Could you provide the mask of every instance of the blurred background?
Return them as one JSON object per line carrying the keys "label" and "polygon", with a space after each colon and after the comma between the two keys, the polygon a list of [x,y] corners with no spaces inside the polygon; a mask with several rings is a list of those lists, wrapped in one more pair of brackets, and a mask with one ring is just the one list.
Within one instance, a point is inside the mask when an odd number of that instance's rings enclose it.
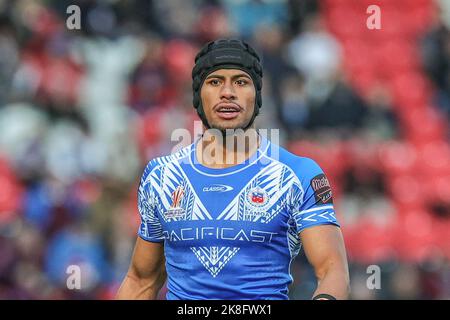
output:
{"label": "blurred background", "polygon": [[[342,225],[350,264],[352,299],[450,299],[450,146],[449,142],[450,96],[450,0],[240,0],[192,1],[178,0],[78,1],[0,0],[0,299],[109,299],[113,297],[128,268],[139,222],[136,203],[138,180],[150,158],[170,153],[176,143],[169,139],[175,128],[191,129],[197,117],[192,106],[191,71],[195,54],[206,41],[228,36],[239,37],[252,43],[262,55],[264,68],[263,105],[257,124],[260,128],[281,128],[281,144],[296,154],[311,157],[322,166],[332,183],[338,217]],[[313,271],[302,254],[291,266],[295,281],[290,290],[291,299],[310,299],[315,287]],[[78,265],[81,269],[81,290],[69,290],[66,285],[68,265]],[[66,11],[71,4],[79,5],[81,15],[81,30],[68,30],[66,20],[71,16]],[[368,30],[368,5],[378,5],[381,10],[381,30]],[[369,265],[378,265],[381,271],[381,289],[371,290],[367,286]]]}

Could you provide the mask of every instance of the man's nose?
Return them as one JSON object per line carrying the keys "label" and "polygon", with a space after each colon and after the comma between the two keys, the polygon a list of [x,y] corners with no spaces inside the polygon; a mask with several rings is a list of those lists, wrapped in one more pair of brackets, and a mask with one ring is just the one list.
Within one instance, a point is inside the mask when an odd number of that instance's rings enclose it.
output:
{"label": "man's nose", "polygon": [[231,83],[227,81],[223,86],[220,93],[221,93],[221,100],[222,98],[229,99],[234,99],[236,96],[235,91]]}

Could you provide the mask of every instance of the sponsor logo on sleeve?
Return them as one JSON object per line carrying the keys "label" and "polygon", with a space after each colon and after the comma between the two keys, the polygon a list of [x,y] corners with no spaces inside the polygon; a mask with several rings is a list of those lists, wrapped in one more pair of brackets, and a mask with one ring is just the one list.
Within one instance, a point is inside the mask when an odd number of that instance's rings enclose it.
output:
{"label": "sponsor logo on sleeve", "polygon": [[332,196],[332,192],[330,184],[327,178],[324,174],[320,174],[312,178],[310,184],[314,192],[316,203],[323,204],[331,204],[333,203]]}

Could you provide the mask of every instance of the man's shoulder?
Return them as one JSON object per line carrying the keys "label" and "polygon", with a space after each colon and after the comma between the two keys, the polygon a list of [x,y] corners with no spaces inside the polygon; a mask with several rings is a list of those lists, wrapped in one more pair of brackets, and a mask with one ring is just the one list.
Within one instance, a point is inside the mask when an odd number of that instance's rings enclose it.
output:
{"label": "man's shoulder", "polygon": [[301,181],[303,177],[308,176],[315,173],[321,172],[322,170],[317,162],[311,158],[304,156],[295,154],[282,147],[272,143],[272,147],[269,153],[270,158],[274,160],[279,162],[287,167],[294,172]]}
{"label": "man's shoulder", "polygon": [[177,151],[171,154],[167,155],[160,156],[152,159],[148,162],[144,170],[143,176],[148,176],[152,172],[160,168],[165,166],[169,166],[172,164],[178,163],[187,158],[190,154],[192,145],[184,147]]}

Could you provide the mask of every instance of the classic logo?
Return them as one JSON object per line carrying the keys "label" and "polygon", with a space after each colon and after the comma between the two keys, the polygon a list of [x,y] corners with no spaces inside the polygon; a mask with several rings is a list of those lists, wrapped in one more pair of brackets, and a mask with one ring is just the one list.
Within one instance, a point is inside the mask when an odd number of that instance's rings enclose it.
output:
{"label": "classic logo", "polygon": [[203,187],[202,191],[205,192],[227,192],[233,190],[233,187],[226,185],[219,184],[215,184],[209,186]]}
{"label": "classic logo", "polygon": [[327,178],[324,174],[320,174],[316,176],[311,180],[310,184],[314,192],[316,202],[324,204],[333,203],[332,198],[332,192],[330,184]]}
{"label": "classic logo", "polygon": [[252,206],[258,208],[260,208],[264,206],[268,203],[269,199],[267,192],[263,189],[259,187],[257,187],[249,190],[249,191],[246,198],[248,203]]}
{"label": "classic logo", "polygon": [[182,186],[178,186],[172,194],[172,203],[170,207],[166,213],[165,214],[166,218],[179,218],[184,217],[185,213],[184,209],[180,207],[181,200],[184,194],[184,190]]}

